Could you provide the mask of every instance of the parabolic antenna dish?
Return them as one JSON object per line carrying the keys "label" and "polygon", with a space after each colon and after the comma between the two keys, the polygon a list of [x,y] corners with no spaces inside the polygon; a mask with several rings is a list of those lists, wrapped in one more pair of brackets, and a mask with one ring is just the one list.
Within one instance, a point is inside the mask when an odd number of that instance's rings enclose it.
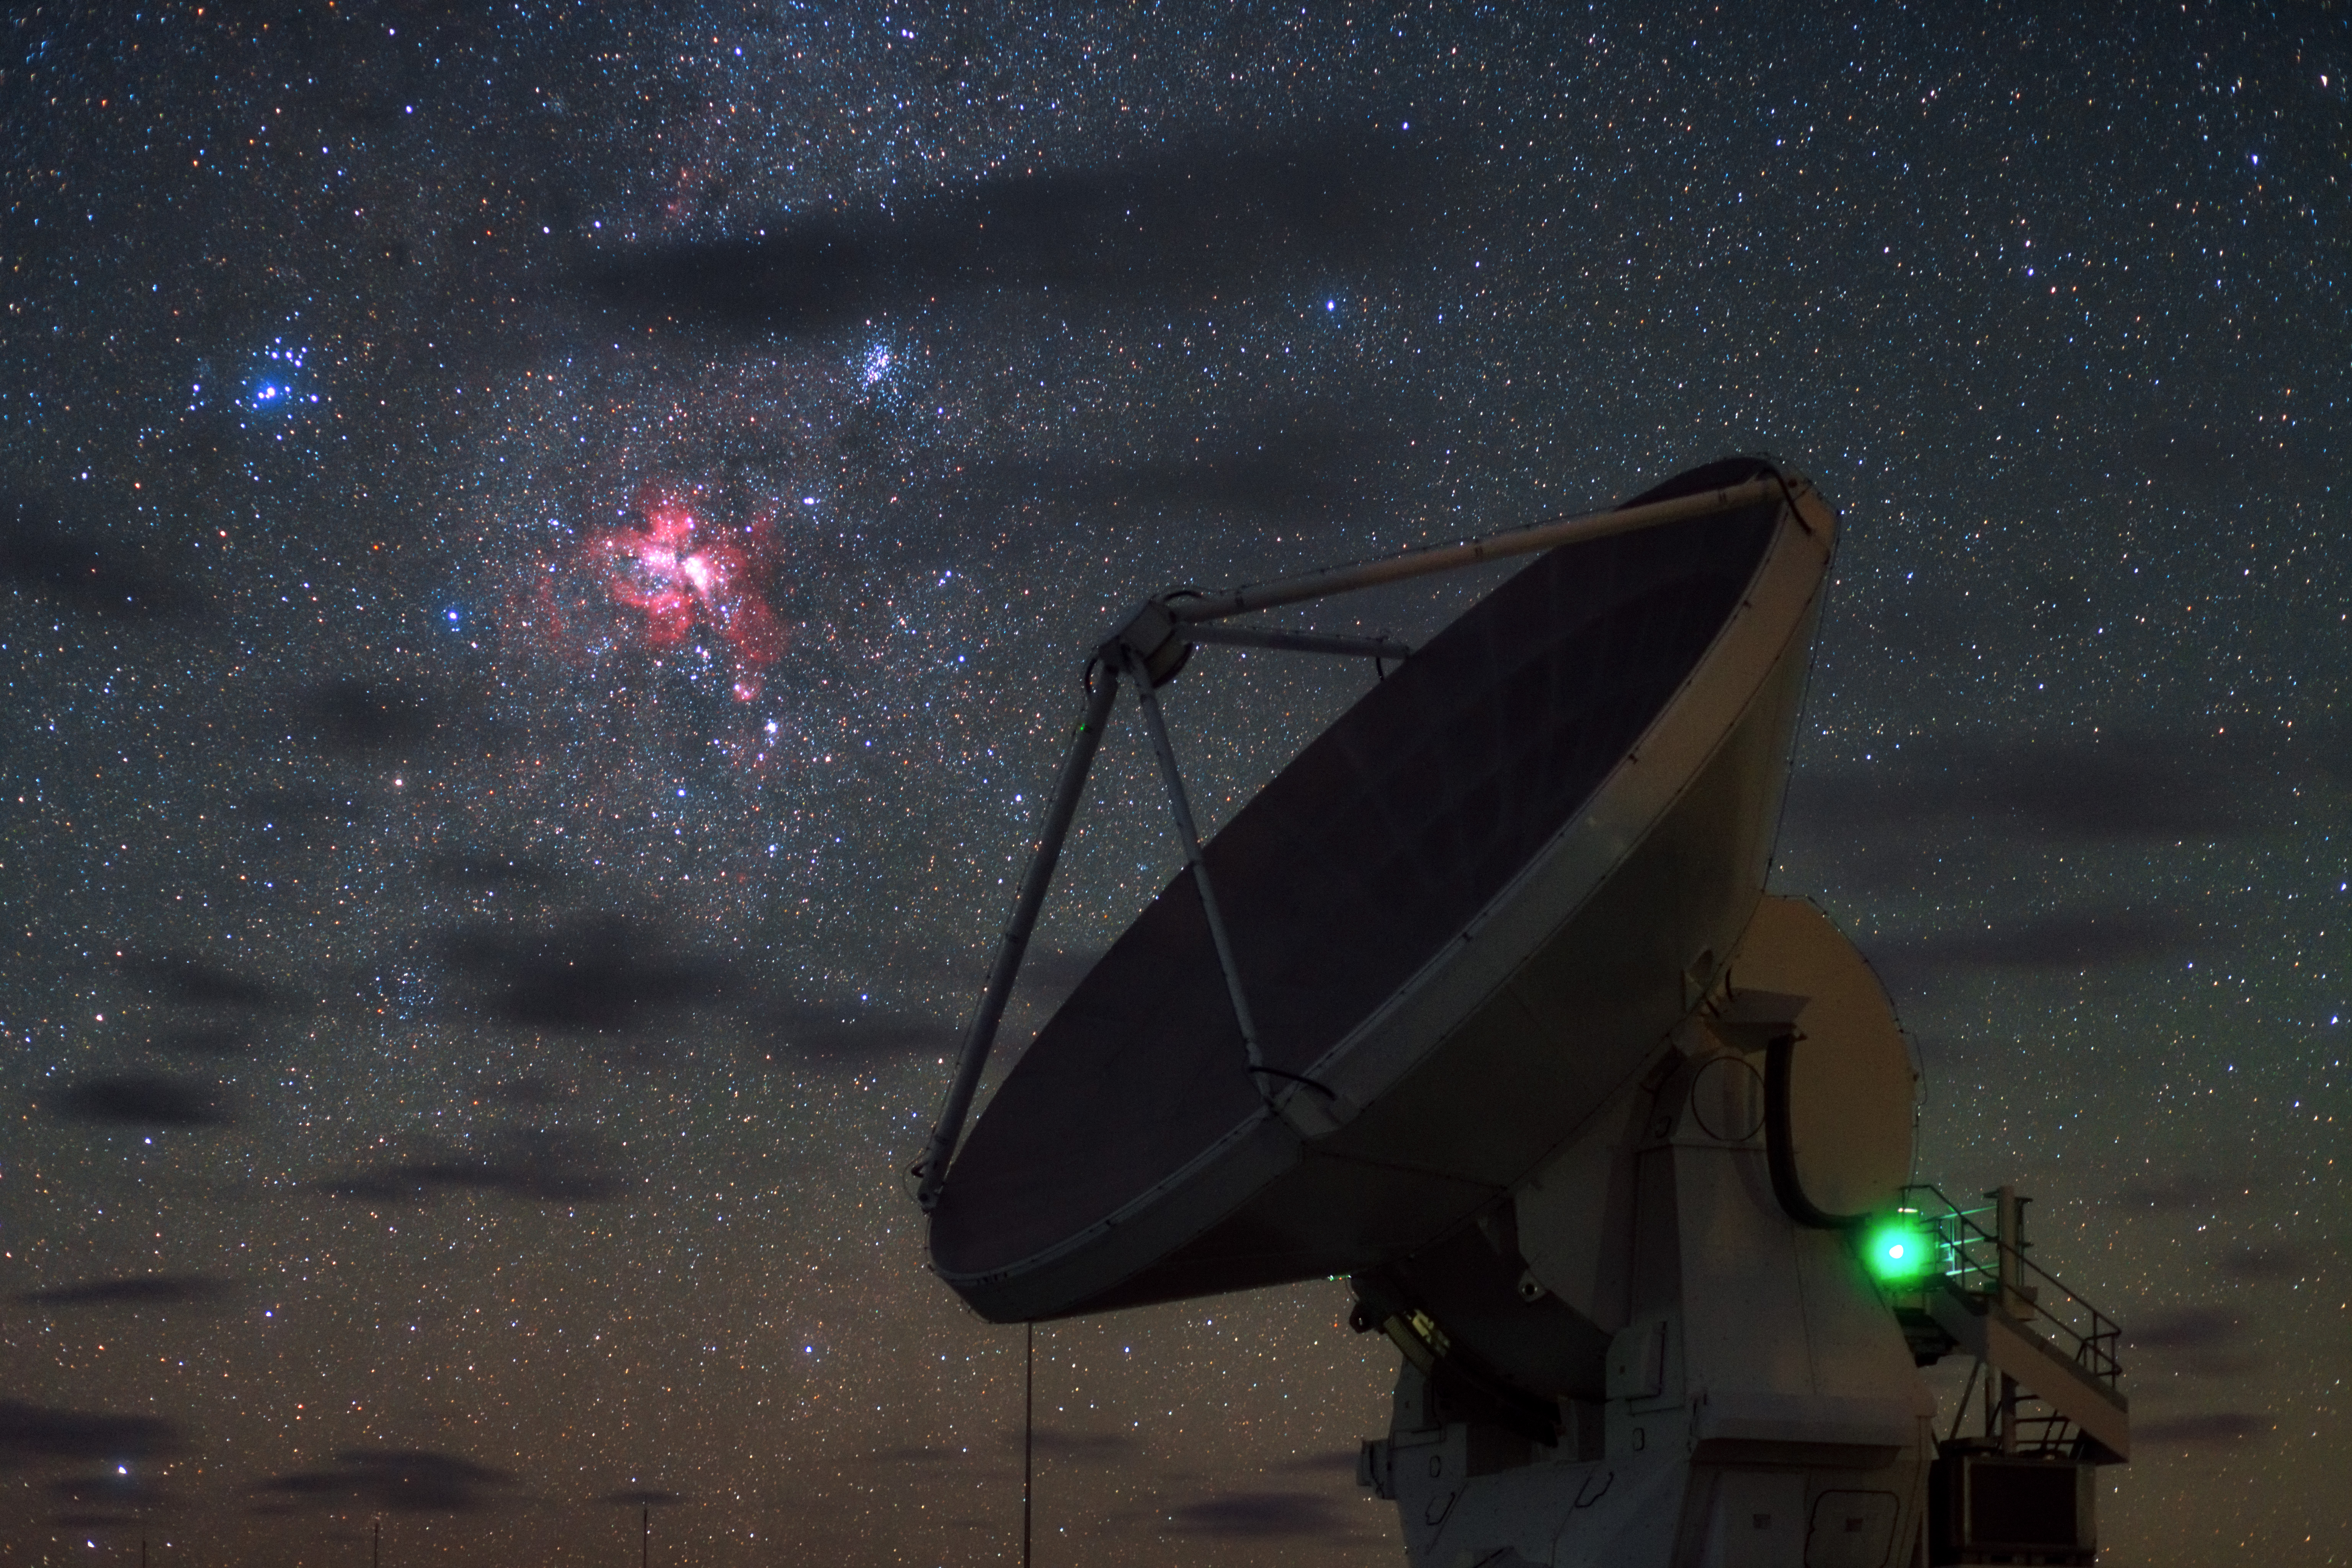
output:
{"label": "parabolic antenna dish", "polygon": [[1474,605],[1368,692],[1217,833],[1203,854],[1268,1075],[1254,1077],[1193,873],[1172,880],[1086,975],[999,1088],[936,1191],[930,1237],[936,1271],[985,1317],[1003,1321],[1060,1316],[1370,1269],[1421,1250],[1499,1202],[1608,1103],[1714,989],[1760,897],[1836,523],[1810,486],[1759,458],[1708,464],[1624,504],[1628,508],[1748,485],[1738,504],[1550,549]]}

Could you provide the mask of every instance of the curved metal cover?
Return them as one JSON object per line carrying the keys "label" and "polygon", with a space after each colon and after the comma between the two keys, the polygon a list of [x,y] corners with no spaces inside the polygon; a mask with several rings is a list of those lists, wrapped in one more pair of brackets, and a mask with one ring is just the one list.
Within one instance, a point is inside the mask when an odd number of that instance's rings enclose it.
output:
{"label": "curved metal cover", "polygon": [[1806,997],[1796,1020],[1801,1040],[1791,1062],[1791,1125],[1795,1166],[1802,1191],[1813,1204],[1831,1214],[1878,1214],[1895,1208],[1913,1173],[1919,1070],[1885,990],[1869,963],[1822,910],[1807,900],[1769,896],[1761,900],[1730,964],[1731,987]]}
{"label": "curved metal cover", "polygon": [[[1542,555],[1460,617],[1353,707],[1236,815],[1205,848],[1269,1063],[1331,1089],[1286,1086],[1277,1120],[1253,1089],[1190,874],[1171,881],[1081,982],[997,1091],[955,1162],[930,1227],[936,1269],[982,1314],[998,1321],[1049,1317],[1356,1270],[1419,1248],[1496,1202],[1642,1067],[1714,978],[1759,897],[1834,519],[1800,479],[1788,500],[1567,546]],[[1769,468],[1737,458],[1681,475],[1635,502],[1734,484]]]}

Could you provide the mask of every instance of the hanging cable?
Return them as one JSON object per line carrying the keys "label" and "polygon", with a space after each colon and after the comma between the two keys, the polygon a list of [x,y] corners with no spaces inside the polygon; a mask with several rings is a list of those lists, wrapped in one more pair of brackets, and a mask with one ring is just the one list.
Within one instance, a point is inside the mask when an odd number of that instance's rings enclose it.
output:
{"label": "hanging cable", "polygon": [[1024,1388],[1022,1561],[1023,1568],[1031,1568],[1034,1458],[1034,1321],[1024,1321]]}

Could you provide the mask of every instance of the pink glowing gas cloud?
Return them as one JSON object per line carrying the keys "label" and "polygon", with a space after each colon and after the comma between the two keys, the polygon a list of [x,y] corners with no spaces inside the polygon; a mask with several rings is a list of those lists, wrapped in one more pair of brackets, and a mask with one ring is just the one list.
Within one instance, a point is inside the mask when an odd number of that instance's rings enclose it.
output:
{"label": "pink glowing gas cloud", "polygon": [[786,637],[765,595],[779,563],[773,519],[763,514],[739,527],[718,528],[698,516],[689,497],[675,489],[649,486],[640,491],[635,504],[644,527],[614,529],[591,539],[590,550],[603,566],[612,601],[644,615],[646,644],[657,649],[677,647],[700,625],[724,642],[730,654],[735,699],[749,703],[761,694],[763,669],[780,657]]}

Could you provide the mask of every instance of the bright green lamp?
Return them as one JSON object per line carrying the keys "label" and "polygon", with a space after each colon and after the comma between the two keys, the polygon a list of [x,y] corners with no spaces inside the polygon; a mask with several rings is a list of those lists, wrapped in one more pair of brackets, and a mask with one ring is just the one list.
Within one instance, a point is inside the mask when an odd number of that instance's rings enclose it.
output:
{"label": "bright green lamp", "polygon": [[1934,1233],[1909,1215],[1900,1213],[1875,1221],[1864,1231],[1863,1257],[1868,1269],[1881,1284],[1897,1289],[1915,1286],[1939,1271],[1939,1245]]}

